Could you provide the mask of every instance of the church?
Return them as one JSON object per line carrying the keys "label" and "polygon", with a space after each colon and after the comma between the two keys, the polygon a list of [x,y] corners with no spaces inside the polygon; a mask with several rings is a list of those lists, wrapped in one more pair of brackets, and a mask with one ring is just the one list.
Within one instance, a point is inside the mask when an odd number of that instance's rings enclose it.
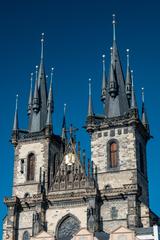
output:
{"label": "church", "polygon": [[[25,131],[19,127],[18,114],[18,97],[17,95],[11,142],[14,148],[14,168],[12,196],[3,198],[8,210],[3,222],[3,240],[34,240],[38,239],[59,240],[96,240],[111,239],[115,240],[148,239],[159,239],[159,217],[153,213],[149,206],[149,199],[146,152],[147,143],[151,137],[144,100],[144,89],[142,89],[142,108],[138,109],[134,88],[133,73],[130,66],[129,55],[129,48],[127,52],[127,67],[124,75],[116,40],[116,28],[115,15],[113,15],[113,42],[110,52],[110,66],[108,78],[106,72],[105,55],[102,56],[102,80],[101,99],[104,110],[102,114],[93,113],[91,86],[91,80],[89,80],[88,113],[84,122],[86,133],[90,135],[91,161],[86,156],[85,150],[81,150],[80,143],[76,141],[76,129],[71,125],[67,128],[66,119],[66,108],[65,104],[61,136],[56,135],[53,127],[52,116],[54,109],[54,103],[52,85],[54,68],[52,70],[49,90],[47,88],[44,61],[44,37],[42,33],[40,64],[36,68],[35,76],[31,73],[31,84],[28,101],[28,127]],[[34,88],[32,85],[33,77],[35,81]]]}

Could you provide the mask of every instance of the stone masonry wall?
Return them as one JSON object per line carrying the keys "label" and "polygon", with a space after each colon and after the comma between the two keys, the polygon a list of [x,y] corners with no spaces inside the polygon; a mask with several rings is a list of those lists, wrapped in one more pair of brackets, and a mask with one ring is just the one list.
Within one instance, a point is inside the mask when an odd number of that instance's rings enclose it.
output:
{"label": "stone masonry wall", "polygon": [[[109,184],[113,187],[121,187],[124,183],[127,184],[135,183],[132,171],[129,171],[132,169],[136,169],[137,165],[136,158],[135,133],[135,132],[132,126],[127,128],[122,128],[100,131],[102,132],[97,132],[93,133],[91,141],[91,148],[92,160],[96,164],[98,172],[98,181],[100,189],[103,189],[105,184]],[[108,162],[107,143],[112,139],[116,139],[118,141],[119,145],[119,166],[118,171],[114,171],[109,169]]]}
{"label": "stone masonry wall", "polygon": [[[40,167],[42,167],[42,171],[47,171],[48,167],[48,142],[46,139],[42,139],[42,140],[26,142],[20,142],[17,146],[15,150],[14,174],[14,180],[13,193],[14,197],[15,195],[21,198],[23,198],[25,193],[27,192],[31,195],[37,193],[37,184],[39,180]],[[26,181],[27,173],[27,158],[29,153],[34,153],[35,155],[36,160],[35,167],[35,180],[33,181]],[[24,171],[25,172],[21,173],[21,159],[25,160],[24,161]]]}

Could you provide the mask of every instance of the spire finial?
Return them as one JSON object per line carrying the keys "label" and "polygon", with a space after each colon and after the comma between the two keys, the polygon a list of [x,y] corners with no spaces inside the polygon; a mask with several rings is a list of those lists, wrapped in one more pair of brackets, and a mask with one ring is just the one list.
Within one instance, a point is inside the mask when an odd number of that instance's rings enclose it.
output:
{"label": "spire finial", "polygon": [[113,64],[113,47],[110,47],[110,52],[111,60],[111,64]]}
{"label": "spire finial", "polygon": [[116,22],[115,17],[116,17],[114,13],[112,16],[113,32],[113,41],[117,40],[116,39]]}
{"label": "spire finial", "polygon": [[18,97],[19,97],[17,93],[16,95],[16,112],[18,109]]}
{"label": "spire finial", "polygon": [[36,81],[38,78],[38,65],[36,65]]}
{"label": "spire finial", "polygon": [[44,54],[44,33],[42,33],[41,36],[41,62],[43,60]]}
{"label": "spire finial", "polygon": [[89,96],[91,96],[91,79],[90,77],[88,81],[89,85]]}
{"label": "spire finial", "polygon": [[142,102],[144,105],[144,87],[142,87]]}
{"label": "spire finial", "polygon": [[126,49],[127,55],[127,65],[129,68],[130,60],[129,62],[130,58],[129,53],[131,51],[128,49]]}
{"label": "spire finial", "polygon": [[134,79],[133,74],[133,70],[131,70],[131,74],[132,84],[132,89],[134,86]]}
{"label": "spire finial", "polygon": [[52,67],[51,70],[51,84],[52,86],[53,77],[54,67]]}
{"label": "spire finial", "polygon": [[88,108],[88,116],[92,116],[93,115],[92,104],[92,99],[91,86],[91,79],[90,77],[88,81],[89,87],[89,95]]}
{"label": "spire finial", "polygon": [[17,131],[18,129],[18,94],[16,94],[16,100],[15,109],[14,122],[13,127],[13,131]]}

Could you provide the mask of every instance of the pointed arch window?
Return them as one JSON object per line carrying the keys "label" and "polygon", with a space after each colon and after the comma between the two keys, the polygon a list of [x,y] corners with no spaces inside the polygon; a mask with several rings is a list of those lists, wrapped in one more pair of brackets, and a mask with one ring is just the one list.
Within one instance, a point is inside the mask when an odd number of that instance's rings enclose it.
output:
{"label": "pointed arch window", "polygon": [[79,231],[80,227],[80,222],[76,217],[69,214],[69,215],[64,216],[60,221],[57,226],[57,231],[56,229],[57,234],[55,235],[57,235],[57,239],[60,240],[69,240],[73,239],[73,236]]}
{"label": "pointed arch window", "polygon": [[118,166],[119,161],[118,158],[118,152],[119,148],[118,143],[116,140],[112,140],[112,141],[108,143],[108,150],[109,160],[108,165],[109,163],[109,168],[117,168]]}
{"label": "pointed arch window", "polygon": [[25,231],[23,235],[23,240],[30,240],[30,236],[28,232],[29,231]]}
{"label": "pointed arch window", "polygon": [[27,181],[33,181],[35,177],[35,155],[32,153],[31,152],[28,156],[27,163]]}

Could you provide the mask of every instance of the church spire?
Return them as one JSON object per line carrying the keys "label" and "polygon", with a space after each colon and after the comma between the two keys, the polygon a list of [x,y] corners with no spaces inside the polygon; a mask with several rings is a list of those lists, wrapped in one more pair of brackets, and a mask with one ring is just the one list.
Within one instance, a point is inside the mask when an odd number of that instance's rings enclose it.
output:
{"label": "church spire", "polygon": [[52,121],[53,105],[53,98],[52,89],[53,73],[54,68],[51,68],[51,76],[50,85],[48,98],[47,105],[47,115],[46,126],[51,128],[49,129],[52,129]]}
{"label": "church spire", "polygon": [[38,113],[40,106],[40,102],[38,88],[38,77],[37,79],[38,75],[38,66],[36,66],[36,73],[35,86],[33,100],[33,111],[36,113]]}
{"label": "church spire", "polygon": [[62,140],[65,140],[66,138],[66,106],[68,105],[64,104],[64,112],[63,117],[62,128],[62,132],[61,136]]}
{"label": "church spire", "polygon": [[130,59],[129,54],[129,49],[125,50],[127,51],[127,65],[126,80],[126,94],[130,105],[131,96],[132,86],[131,72],[130,69],[130,64],[129,59],[130,61],[129,57]]}
{"label": "church spire", "polygon": [[136,96],[135,98],[134,85],[133,74],[133,70],[131,70],[132,86],[131,97],[131,109],[137,109]]}
{"label": "church spire", "polygon": [[88,105],[88,117],[94,116],[93,115],[92,103],[92,99],[91,88],[91,80],[89,77],[89,92]]}
{"label": "church spire", "polygon": [[122,116],[128,112],[129,108],[129,106],[127,96],[125,90],[125,84],[123,72],[119,54],[116,42],[116,25],[115,14],[113,14],[112,27],[113,25],[113,44],[111,50],[111,61],[109,73],[109,81],[107,87],[106,95],[105,108],[105,113],[107,118],[111,118],[115,117]]}
{"label": "church spire", "polygon": [[144,97],[144,88],[142,88],[142,120],[141,118],[142,123],[147,130],[149,132],[150,132],[149,127],[149,125],[147,115],[145,108]]}
{"label": "church spire", "polygon": [[102,88],[101,97],[101,101],[104,102],[106,98],[106,93],[107,89],[106,82],[106,76],[105,61],[105,56],[103,53],[102,58],[103,67],[102,70],[103,68],[102,73]]}

